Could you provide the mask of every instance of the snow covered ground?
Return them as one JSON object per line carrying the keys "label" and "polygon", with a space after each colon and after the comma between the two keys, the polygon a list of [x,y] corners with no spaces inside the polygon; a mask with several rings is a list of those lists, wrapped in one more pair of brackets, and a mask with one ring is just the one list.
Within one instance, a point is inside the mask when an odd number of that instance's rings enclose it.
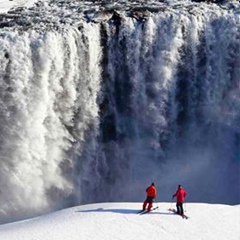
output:
{"label": "snow covered ground", "polygon": [[95,240],[144,240],[148,239],[155,240],[224,240],[240,240],[240,205],[233,206],[216,204],[189,203],[185,206],[187,215],[190,216],[188,220],[182,219],[182,217],[168,211],[169,207],[175,207],[175,204],[167,203],[154,204],[159,205],[159,209],[147,214],[141,215],[137,213],[142,204],[140,203],[99,203],[74,207],[36,218],[0,226],[0,239],[3,240]]}

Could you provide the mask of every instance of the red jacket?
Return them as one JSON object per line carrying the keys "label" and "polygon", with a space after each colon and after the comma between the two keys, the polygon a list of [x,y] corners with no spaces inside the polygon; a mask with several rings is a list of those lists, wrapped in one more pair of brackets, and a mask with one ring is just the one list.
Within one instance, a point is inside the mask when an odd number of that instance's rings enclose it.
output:
{"label": "red jacket", "polygon": [[156,190],[155,186],[152,185],[150,186],[146,189],[147,195],[147,197],[151,197],[156,198]]}
{"label": "red jacket", "polygon": [[177,197],[177,202],[182,203],[184,202],[184,198],[187,196],[187,192],[182,188],[179,188],[175,194],[174,193],[173,197]]}

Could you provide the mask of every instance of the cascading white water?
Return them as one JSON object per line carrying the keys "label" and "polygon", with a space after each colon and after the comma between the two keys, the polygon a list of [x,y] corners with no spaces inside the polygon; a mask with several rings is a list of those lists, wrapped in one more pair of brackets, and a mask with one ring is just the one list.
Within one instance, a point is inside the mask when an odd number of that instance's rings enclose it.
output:
{"label": "cascading white water", "polygon": [[240,110],[240,16],[218,7],[208,9],[199,7],[175,9],[167,8],[163,12],[153,13],[146,19],[136,19],[122,15],[109,22],[91,23],[82,22],[81,26],[63,30],[41,32],[33,29],[23,32],[1,30],[0,37],[0,140],[0,205],[2,222],[81,203],[101,201],[141,201],[144,197],[144,191],[147,184],[154,180],[158,188],[160,201],[169,201],[177,184],[182,183],[190,194],[189,201],[220,202],[234,204],[239,202]]}
{"label": "cascading white water", "polygon": [[[239,28],[239,16],[232,15],[225,11],[218,11],[195,9],[192,14],[185,10],[179,11],[168,11],[156,14],[143,23],[131,18],[125,18],[122,25],[116,27],[111,25],[106,26],[108,38],[106,43],[108,51],[108,62],[106,67],[108,111],[104,119],[112,124],[111,130],[114,136],[110,134],[111,144],[117,140],[118,146],[107,150],[110,159],[117,159],[114,164],[121,163],[128,171],[119,171],[119,179],[124,179],[116,184],[120,198],[139,200],[144,193],[143,187],[152,181],[157,181],[160,189],[160,199],[169,200],[174,187],[180,183],[184,183],[191,193],[190,201],[213,201],[232,203],[239,201],[239,192],[237,183],[239,182],[239,99],[239,67],[240,61]],[[205,173],[209,174],[205,178],[201,175]],[[125,186],[121,186],[126,181]]]}
{"label": "cascading white water", "polygon": [[46,211],[63,203],[63,198],[72,194],[74,183],[74,152],[82,153],[81,143],[85,140],[85,134],[90,128],[92,136],[98,130],[98,110],[96,99],[100,86],[100,70],[98,65],[101,54],[99,43],[99,26],[90,24],[83,26],[81,32],[76,29],[65,30],[61,33],[57,32],[38,33],[34,31],[21,34],[10,32],[2,33],[0,38],[1,54],[1,68],[0,72],[1,82],[1,115],[0,119],[1,127],[1,196],[0,203],[2,212],[8,216],[20,211],[19,215],[27,215],[31,213]]}

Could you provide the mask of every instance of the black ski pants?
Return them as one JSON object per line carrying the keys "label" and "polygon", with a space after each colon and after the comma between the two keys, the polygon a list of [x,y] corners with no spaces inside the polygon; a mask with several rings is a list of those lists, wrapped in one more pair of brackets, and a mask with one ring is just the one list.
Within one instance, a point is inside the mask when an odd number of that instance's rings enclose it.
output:
{"label": "black ski pants", "polygon": [[181,215],[184,214],[183,205],[183,203],[181,202],[177,202],[176,206],[177,208],[177,213]]}

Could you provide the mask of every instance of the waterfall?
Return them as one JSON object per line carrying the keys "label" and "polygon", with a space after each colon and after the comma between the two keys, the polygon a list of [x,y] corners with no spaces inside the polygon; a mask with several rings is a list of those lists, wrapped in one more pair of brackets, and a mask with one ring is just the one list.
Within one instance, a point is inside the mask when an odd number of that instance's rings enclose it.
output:
{"label": "waterfall", "polygon": [[[99,43],[99,25],[83,26],[81,30],[75,29],[65,30],[61,32],[54,32],[38,33],[33,30],[22,34],[14,32],[6,32],[1,34],[0,44],[1,48],[1,95],[0,99],[1,109],[0,121],[1,125],[1,200],[1,210],[8,215],[20,211],[19,215],[35,212],[47,211],[54,207],[62,205],[65,200],[71,196],[75,186],[76,178],[75,173],[77,172],[74,161],[78,161],[75,156],[79,156],[87,149],[82,149],[87,138],[85,134],[89,133],[95,141],[99,126],[98,113],[98,108],[96,100],[100,87],[100,75],[99,60],[101,56],[101,49]],[[95,142],[87,144],[94,146]]]}
{"label": "waterfall", "polygon": [[189,201],[239,204],[240,124],[240,15],[217,7],[208,9],[199,7],[189,9],[185,8],[175,9],[170,8],[150,14],[147,18],[130,17],[123,14],[116,15],[108,21],[92,22],[83,21],[70,28],[52,29],[44,31],[32,28],[25,31],[9,28],[0,30],[0,179],[0,218],[2,222],[27,217],[78,204],[103,201],[142,201],[145,196],[145,186],[154,181],[158,189],[158,201],[169,201],[178,184],[182,184],[189,193]]}

